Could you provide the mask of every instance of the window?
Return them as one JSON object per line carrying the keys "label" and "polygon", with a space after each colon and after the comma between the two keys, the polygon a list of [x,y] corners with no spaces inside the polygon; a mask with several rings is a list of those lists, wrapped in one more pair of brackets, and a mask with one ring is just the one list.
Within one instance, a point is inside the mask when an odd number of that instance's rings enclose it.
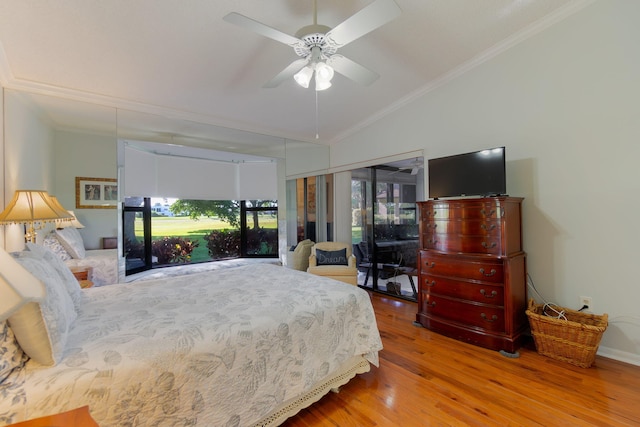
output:
{"label": "window", "polygon": [[124,245],[127,275],[153,268],[242,257],[278,257],[277,200],[225,201],[152,199],[145,197],[130,197],[125,199],[123,215]]}
{"label": "window", "polygon": [[278,235],[277,212],[277,201],[271,200],[252,200],[250,201],[241,201],[241,207],[242,225],[241,232],[241,252],[243,257],[278,257]]}

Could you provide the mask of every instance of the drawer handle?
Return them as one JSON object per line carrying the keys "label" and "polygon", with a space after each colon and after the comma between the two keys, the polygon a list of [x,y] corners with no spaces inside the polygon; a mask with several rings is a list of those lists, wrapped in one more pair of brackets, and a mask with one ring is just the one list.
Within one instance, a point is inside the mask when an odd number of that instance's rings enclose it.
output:
{"label": "drawer handle", "polygon": [[482,209],[481,212],[483,216],[493,216],[494,215],[496,211],[493,209],[489,211],[488,215],[487,214],[486,210],[484,209]]}
{"label": "drawer handle", "polygon": [[485,298],[493,298],[497,296],[497,291],[494,290],[490,293],[492,294],[487,294],[487,292],[483,289],[481,289],[480,292]]}
{"label": "drawer handle", "polygon": [[486,231],[491,231],[495,229],[496,228],[496,224],[492,224],[489,226],[488,226],[485,224],[481,224],[481,228]]}
{"label": "drawer handle", "polygon": [[482,242],[481,245],[486,249],[491,249],[497,246],[496,242],[494,242],[490,243],[490,244],[486,242]]}
{"label": "drawer handle", "polygon": [[425,267],[429,268],[433,268],[437,265],[436,264],[435,262],[431,262],[430,264],[425,263],[425,265],[424,263]]}
{"label": "drawer handle", "polygon": [[429,245],[433,245],[435,246],[438,242],[438,240],[436,239],[430,239],[428,242]]}
{"label": "drawer handle", "polygon": [[492,319],[487,318],[487,317],[485,313],[481,313],[481,315],[482,319],[488,322],[493,322],[497,321],[498,318],[497,315],[494,314],[491,318]]}
{"label": "drawer handle", "polygon": [[436,306],[436,302],[434,301],[430,302],[426,302],[426,305],[431,307],[435,307]]}
{"label": "drawer handle", "polygon": [[431,287],[432,287],[436,285],[436,281],[434,280],[430,282],[426,281],[425,280],[425,285]]}
{"label": "drawer handle", "polygon": [[491,269],[489,273],[485,273],[485,269],[480,267],[479,272],[482,274],[486,277],[490,277],[495,275],[498,272],[494,269]]}
{"label": "drawer handle", "polygon": [[434,229],[437,228],[437,224],[433,223],[428,223],[427,225],[427,229],[428,228]]}

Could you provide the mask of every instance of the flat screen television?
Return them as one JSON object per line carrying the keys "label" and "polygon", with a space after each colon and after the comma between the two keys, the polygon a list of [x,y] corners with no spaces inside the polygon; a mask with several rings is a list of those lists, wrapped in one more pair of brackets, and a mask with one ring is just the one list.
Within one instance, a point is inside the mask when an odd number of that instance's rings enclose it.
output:
{"label": "flat screen television", "polygon": [[480,196],[484,197],[502,195],[506,195],[505,147],[499,147],[479,151],[432,159],[428,160],[429,197],[434,199],[447,197]]}

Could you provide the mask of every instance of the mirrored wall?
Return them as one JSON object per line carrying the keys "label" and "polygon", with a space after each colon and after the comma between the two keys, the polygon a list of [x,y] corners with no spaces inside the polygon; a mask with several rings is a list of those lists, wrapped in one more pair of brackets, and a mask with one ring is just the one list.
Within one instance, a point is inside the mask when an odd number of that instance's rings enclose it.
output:
{"label": "mirrored wall", "polygon": [[[277,159],[278,195],[286,202],[285,177],[298,174],[314,175],[329,168],[329,147],[308,142],[295,141],[179,118],[172,117],[45,95],[5,89],[4,94],[4,196],[7,201],[16,189],[31,188],[44,189],[55,195],[66,209],[73,210],[85,228],[80,230],[87,249],[101,249],[103,238],[115,237],[122,231],[120,206],[78,206],[76,178],[117,179],[120,185],[122,166],[126,160],[117,148],[121,141],[143,141],[166,144],[173,148],[172,155],[180,156],[176,149],[202,149]],[[23,242],[18,227],[5,226],[5,247],[10,250],[22,250]],[[282,229],[281,246],[286,243],[286,203],[280,203],[278,222]],[[43,238],[47,230],[42,230],[39,240]]]}

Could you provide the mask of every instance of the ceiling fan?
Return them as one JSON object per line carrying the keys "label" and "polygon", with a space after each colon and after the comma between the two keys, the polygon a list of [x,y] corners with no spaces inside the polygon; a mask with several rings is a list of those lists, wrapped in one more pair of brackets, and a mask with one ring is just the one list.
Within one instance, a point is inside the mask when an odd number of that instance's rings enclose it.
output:
{"label": "ceiling fan", "polygon": [[376,0],[333,28],[317,23],[317,1],[314,0],[314,24],[303,27],[292,36],[240,14],[233,12],[224,16],[224,20],[292,47],[300,59],[294,61],[262,87],[269,88],[275,88],[292,76],[302,86],[307,88],[315,72],[315,90],[324,90],[331,86],[331,80],[335,71],[358,83],[366,86],[371,84],[379,77],[377,73],[337,53],[338,49],[398,17],[402,12],[394,0]]}
{"label": "ceiling fan", "polygon": [[407,170],[411,170],[410,174],[412,175],[416,175],[419,171],[419,170],[423,168],[423,162],[421,158],[415,158],[409,165],[405,166],[398,167],[396,171],[391,173],[401,172]]}

